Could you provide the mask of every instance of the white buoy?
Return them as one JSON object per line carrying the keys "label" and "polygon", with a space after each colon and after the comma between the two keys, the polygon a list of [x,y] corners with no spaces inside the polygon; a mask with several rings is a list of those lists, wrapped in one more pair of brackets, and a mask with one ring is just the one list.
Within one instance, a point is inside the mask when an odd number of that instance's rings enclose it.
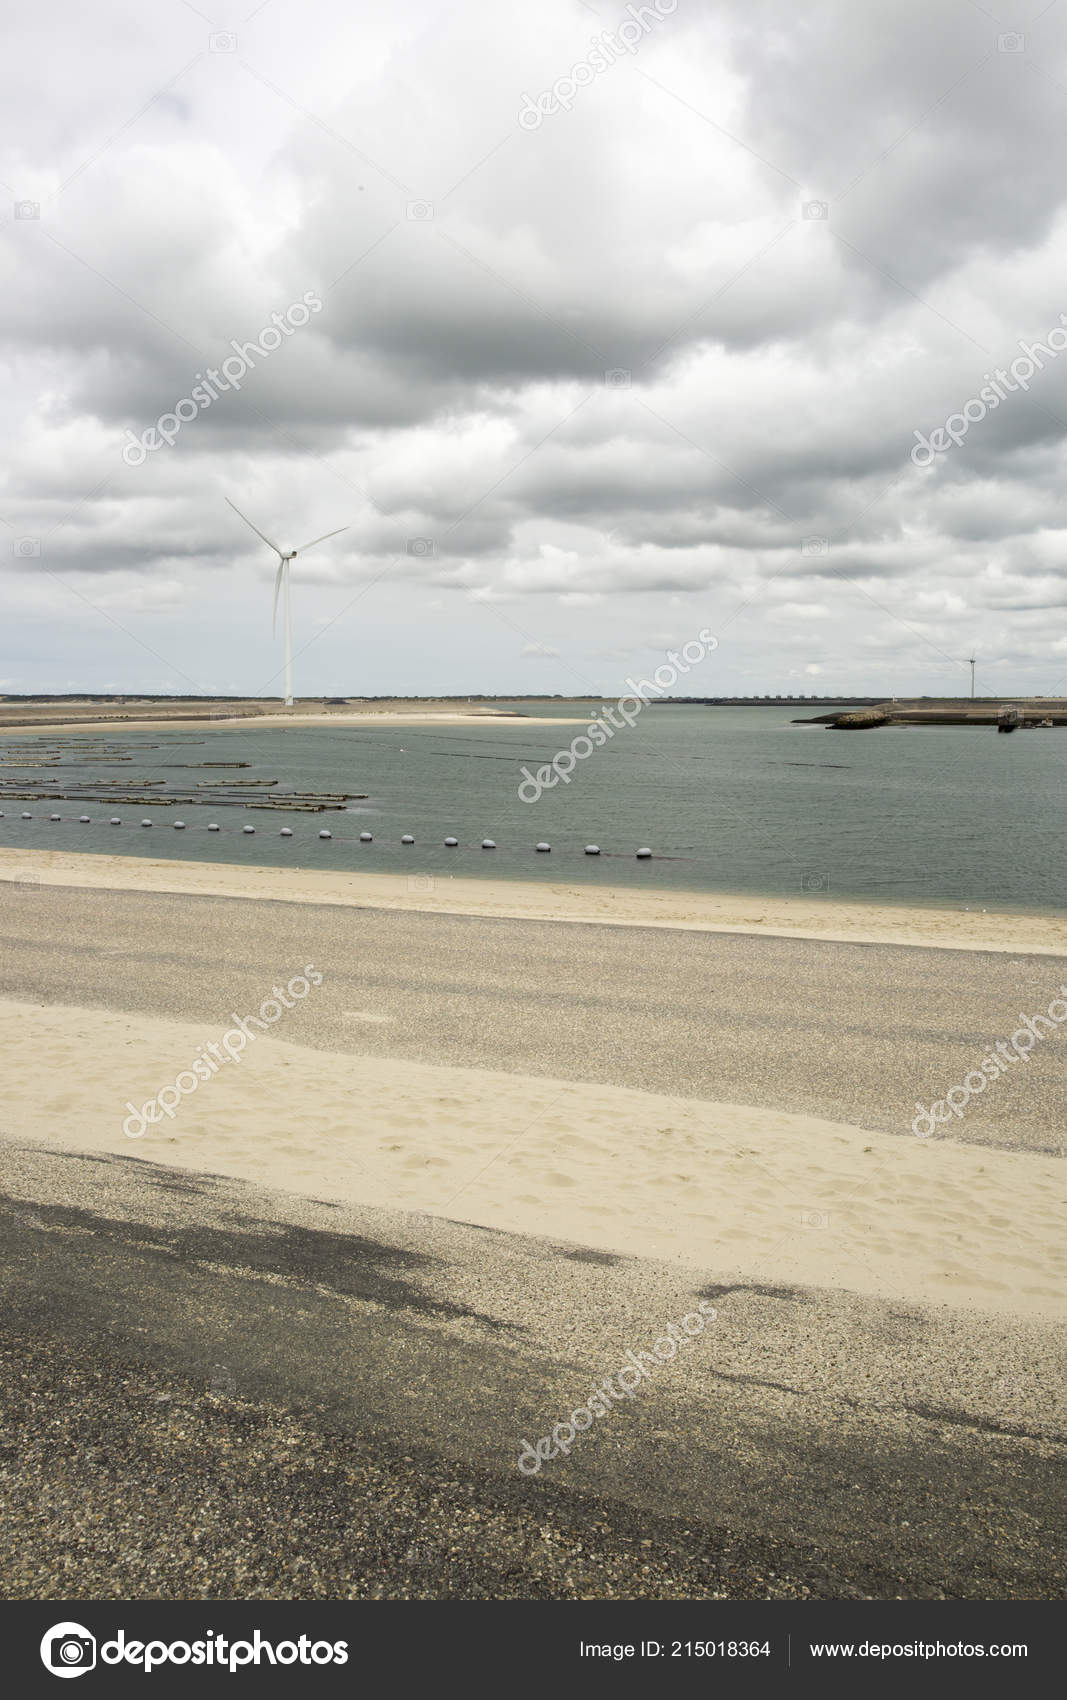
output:
{"label": "white buoy", "polygon": [[362,832],[359,836],[359,842],[372,842],[373,840],[372,834],[368,832]]}
{"label": "white buoy", "polygon": [[217,832],[221,829],[217,823],[209,823],[207,830],[210,832]]}
{"label": "white buoy", "polygon": [[280,836],[291,837],[293,834],[292,829],[284,826],[280,831]]}
{"label": "white buoy", "polygon": [[598,845],[586,845],[584,852],[586,855],[593,856],[598,855],[601,853]]}
{"label": "white buoy", "polygon": [[31,813],[27,812],[23,812],[21,816],[22,820],[28,820],[32,818]]}
{"label": "white buoy", "polygon": [[152,821],[147,818],[141,820],[141,827],[152,827]]}
{"label": "white buoy", "polygon": [[182,820],[175,820],[173,824],[175,829],[185,829],[186,823]]}
{"label": "white buoy", "polygon": [[449,835],[444,841],[445,847],[457,847],[458,843],[458,839]]}
{"label": "white buoy", "polygon": [[494,840],[487,838],[482,841],[482,849],[494,849],[497,847]]}
{"label": "white buoy", "polygon": [[111,817],[110,822],[111,825],[116,825],[121,823],[120,817]]}
{"label": "white buoy", "polygon": [[646,859],[651,858],[652,854],[651,848],[643,847],[636,850],[636,855],[637,859]]}
{"label": "white buoy", "polygon": [[549,843],[541,841],[535,847],[538,852],[545,853],[550,852],[551,848]]}
{"label": "white buoy", "polygon": [[332,838],[332,833],[326,829],[320,830],[318,835],[320,839],[328,839]]}
{"label": "white buoy", "polygon": [[53,814],[49,817],[52,822],[56,822],[60,821],[62,817],[58,814]]}
{"label": "white buoy", "polygon": [[79,817],[80,823],[85,824],[90,823],[90,817],[85,815]]}
{"label": "white buoy", "polygon": [[411,845],[415,843],[414,836],[410,834],[403,834],[400,842],[405,845]]}
{"label": "white buoy", "polygon": [[253,834],[255,830],[254,826],[247,824],[243,826],[243,832],[246,834]]}

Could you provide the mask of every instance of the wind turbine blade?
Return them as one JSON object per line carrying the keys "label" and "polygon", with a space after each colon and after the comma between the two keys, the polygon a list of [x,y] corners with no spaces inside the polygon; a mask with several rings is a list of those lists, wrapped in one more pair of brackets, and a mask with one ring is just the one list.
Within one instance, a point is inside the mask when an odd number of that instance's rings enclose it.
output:
{"label": "wind turbine blade", "polygon": [[296,553],[301,554],[305,553],[310,548],[333,536],[338,535],[350,528],[346,526],[335,531],[324,535],[300,547]]}
{"label": "wind turbine blade", "polygon": [[286,561],[283,557],[279,563],[275,579],[272,625],[272,635],[276,635],[276,627],[279,597],[286,565]]}
{"label": "wind turbine blade", "polygon": [[228,504],[265,543],[279,555],[283,554],[280,547],[259,530],[247,516],[243,514],[229,498],[225,498]]}

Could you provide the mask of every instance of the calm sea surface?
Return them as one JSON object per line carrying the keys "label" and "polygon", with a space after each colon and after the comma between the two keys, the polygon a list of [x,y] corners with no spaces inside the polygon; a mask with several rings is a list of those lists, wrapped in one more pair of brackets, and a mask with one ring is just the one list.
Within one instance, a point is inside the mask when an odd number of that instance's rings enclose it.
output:
{"label": "calm sea surface", "polygon": [[[65,766],[62,778],[165,777],[176,786],[224,776],[175,764],[233,760],[253,763],[234,777],[278,779],[280,788],[367,792],[343,813],[285,816],[202,804],[174,808],[4,801],[0,844],[240,863],[409,872],[415,883],[452,874],[768,894],[871,898],[886,901],[1067,911],[1065,782],[1067,778],[1067,732],[1022,731],[1005,738],[991,728],[915,728],[840,734],[790,723],[797,710],[648,707],[632,729],[623,728],[538,801],[524,804],[517,795],[522,763],[534,772],[583,731],[583,726],[534,724],[232,729],[56,735],[87,753],[123,745],[134,762]],[[0,761],[38,749],[47,741],[1,737]],[[0,773],[13,780],[33,773],[4,764]],[[653,848],[651,862],[634,859],[640,845]],[[583,855],[586,842],[601,845],[599,859]],[[536,854],[537,840],[551,842],[551,855]],[[458,850],[443,849],[447,834],[460,839]],[[483,836],[497,840],[495,852],[480,849]],[[375,834],[371,845],[358,844],[360,830]],[[415,834],[415,846],[400,846],[401,833]],[[292,840],[277,836],[283,823],[293,827]]]}

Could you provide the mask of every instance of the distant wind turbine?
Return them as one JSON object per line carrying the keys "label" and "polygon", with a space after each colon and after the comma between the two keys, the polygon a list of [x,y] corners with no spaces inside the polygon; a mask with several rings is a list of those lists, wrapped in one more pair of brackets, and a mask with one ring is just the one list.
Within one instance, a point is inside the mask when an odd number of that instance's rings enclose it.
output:
{"label": "distant wind turbine", "polygon": [[972,657],[967,659],[971,669],[971,697],[973,700],[975,693],[975,668],[976,658]]}
{"label": "distant wind turbine", "polygon": [[284,588],[283,622],[284,626],[284,701],[286,707],[293,706],[292,681],[292,633],[290,577],[290,561],[300,553],[306,553],[308,549],[350,528],[344,527],[319,537],[297,550],[284,551],[263,533],[230,499],[226,498],[228,504],[278,557],[279,563],[275,580],[272,631],[276,632],[279,595]]}

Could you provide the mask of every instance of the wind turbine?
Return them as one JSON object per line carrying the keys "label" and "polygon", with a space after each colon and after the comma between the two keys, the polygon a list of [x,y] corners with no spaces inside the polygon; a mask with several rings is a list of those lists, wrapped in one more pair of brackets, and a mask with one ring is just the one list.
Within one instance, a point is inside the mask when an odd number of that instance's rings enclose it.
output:
{"label": "wind turbine", "polygon": [[279,563],[275,579],[272,632],[276,632],[279,595],[284,588],[284,702],[286,707],[293,706],[292,683],[292,633],[290,577],[290,561],[300,553],[304,553],[313,546],[341,533],[350,528],[344,527],[319,537],[297,550],[284,551],[263,533],[230,499],[226,498],[227,503],[245,522],[278,556]]}
{"label": "wind turbine", "polygon": [[971,690],[970,694],[973,701],[975,692],[975,673],[974,673],[976,658],[972,657],[967,659],[971,669]]}

